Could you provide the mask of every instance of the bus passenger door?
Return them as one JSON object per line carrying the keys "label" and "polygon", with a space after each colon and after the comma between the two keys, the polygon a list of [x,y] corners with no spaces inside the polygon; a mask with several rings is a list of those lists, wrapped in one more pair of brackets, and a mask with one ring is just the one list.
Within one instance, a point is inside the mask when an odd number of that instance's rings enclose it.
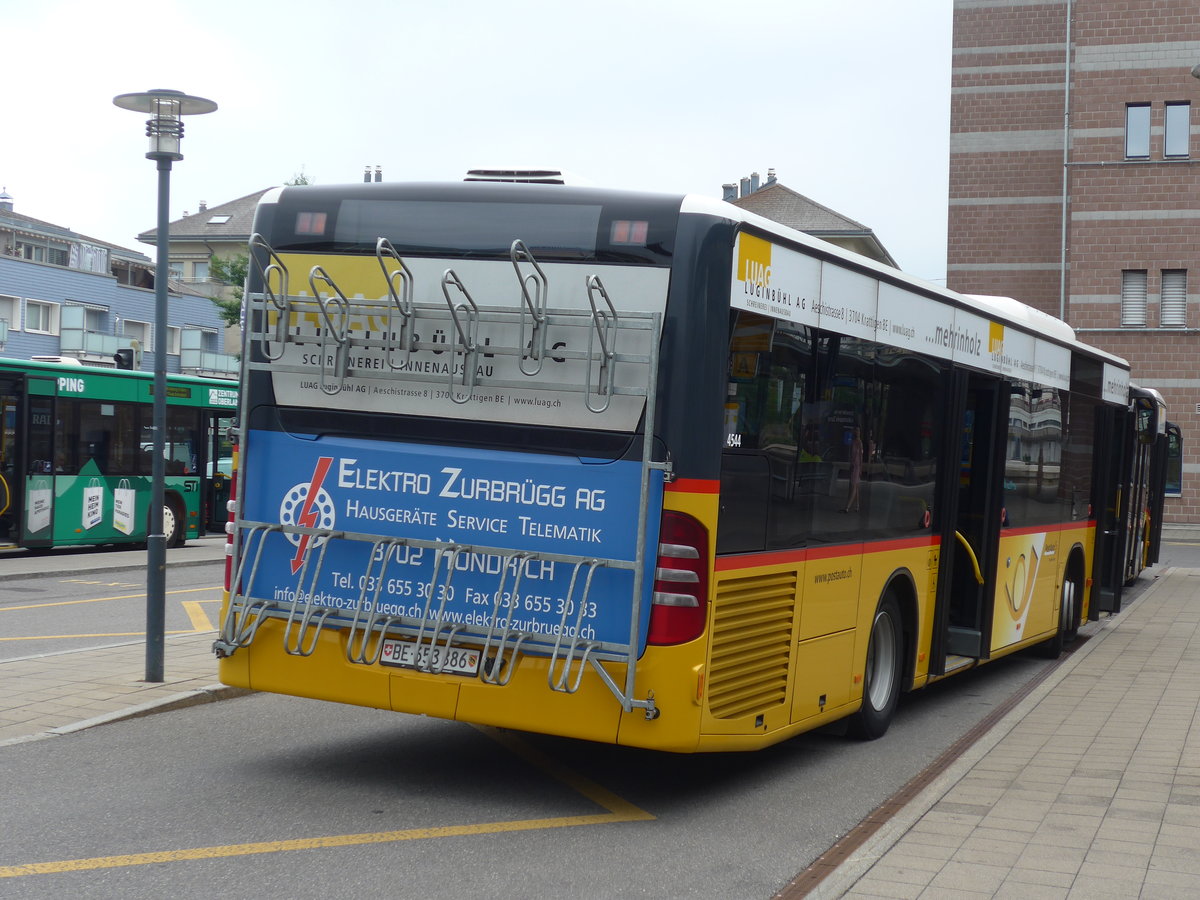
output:
{"label": "bus passenger door", "polygon": [[1126,410],[1098,404],[1095,414],[1095,432],[1093,446],[1093,512],[1096,522],[1096,541],[1094,554],[1092,594],[1089,601],[1089,619],[1096,620],[1101,612],[1115,613],[1121,610],[1124,579],[1123,570],[1125,558],[1126,520],[1124,509],[1129,500],[1125,474],[1128,470],[1132,445],[1131,414]]}
{"label": "bus passenger door", "polygon": [[228,518],[227,502],[230,498],[232,467],[232,446],[230,433],[235,416],[228,412],[210,411],[205,414],[206,423],[204,484],[203,491],[203,526],[206,532],[223,532]]}
{"label": "bus passenger door", "polygon": [[954,372],[946,440],[937,526],[941,547],[936,597],[935,638],[930,666],[931,674],[943,674],[971,660],[988,658],[995,597],[995,576],[999,537],[1003,517],[1004,443],[1006,438],[1009,398],[1008,383],[973,373]]}
{"label": "bus passenger door", "polygon": [[21,402],[22,392],[19,377],[0,377],[0,546],[14,544],[22,537],[19,533],[20,519],[19,511],[22,507],[23,461],[21,457],[19,435],[24,431],[23,420],[24,410]]}

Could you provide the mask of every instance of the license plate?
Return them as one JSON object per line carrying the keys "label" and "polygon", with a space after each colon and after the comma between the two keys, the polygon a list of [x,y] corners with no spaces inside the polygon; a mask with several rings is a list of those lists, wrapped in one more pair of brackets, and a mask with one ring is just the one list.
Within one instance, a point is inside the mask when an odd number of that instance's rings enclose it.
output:
{"label": "license plate", "polygon": [[389,639],[384,641],[381,653],[380,662],[385,665],[410,668],[419,668],[442,674],[446,673],[473,676],[478,674],[481,655],[479,650],[470,648],[438,646],[432,649],[429,644],[423,643],[419,645],[414,641]]}

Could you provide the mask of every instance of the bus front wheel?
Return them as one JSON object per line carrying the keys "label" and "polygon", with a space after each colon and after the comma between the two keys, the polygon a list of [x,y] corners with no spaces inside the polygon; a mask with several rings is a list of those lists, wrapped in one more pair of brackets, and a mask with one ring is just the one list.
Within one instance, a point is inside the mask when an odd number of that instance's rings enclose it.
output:
{"label": "bus front wheel", "polygon": [[849,721],[849,734],[866,741],[880,738],[888,729],[898,704],[902,677],[903,633],[899,606],[890,592],[883,596],[875,613],[870,633],[864,675],[862,707]]}
{"label": "bus front wheel", "polygon": [[170,548],[178,547],[183,545],[183,519],[179,512],[177,505],[171,499],[165,499],[163,505],[163,531],[166,546]]}

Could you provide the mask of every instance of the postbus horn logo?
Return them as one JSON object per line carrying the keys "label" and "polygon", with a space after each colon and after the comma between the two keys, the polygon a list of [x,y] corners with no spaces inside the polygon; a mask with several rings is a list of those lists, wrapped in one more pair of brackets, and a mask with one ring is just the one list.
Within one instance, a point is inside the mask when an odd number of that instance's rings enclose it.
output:
{"label": "postbus horn logo", "polygon": [[[319,457],[311,479],[307,484],[302,483],[294,485],[284,496],[280,509],[280,521],[282,525],[310,528],[332,529],[335,521],[334,503],[328,492],[321,487],[333,462],[333,457]],[[318,546],[326,540],[325,536],[287,533],[285,538],[298,548],[290,562],[292,575],[297,573],[303,565],[305,556],[310,547]]]}

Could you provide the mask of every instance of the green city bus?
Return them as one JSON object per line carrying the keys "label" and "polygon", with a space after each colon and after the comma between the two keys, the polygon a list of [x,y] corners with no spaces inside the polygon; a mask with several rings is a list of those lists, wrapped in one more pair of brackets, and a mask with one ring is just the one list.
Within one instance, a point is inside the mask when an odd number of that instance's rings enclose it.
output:
{"label": "green city bus", "polygon": [[[0,359],[0,548],[145,543],[148,533],[153,453],[153,374],[83,365],[77,362]],[[197,376],[169,375],[167,380],[163,530],[169,547],[224,527],[232,453],[230,434],[238,406],[237,382]]]}

